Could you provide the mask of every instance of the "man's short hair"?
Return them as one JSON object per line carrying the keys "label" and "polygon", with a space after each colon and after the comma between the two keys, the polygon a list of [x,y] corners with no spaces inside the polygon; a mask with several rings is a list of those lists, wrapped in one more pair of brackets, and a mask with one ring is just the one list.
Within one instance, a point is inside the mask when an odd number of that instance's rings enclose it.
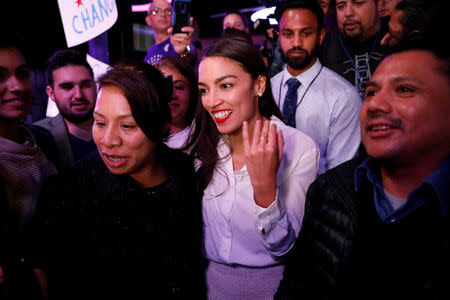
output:
{"label": "man's short hair", "polygon": [[440,72],[448,78],[450,83],[450,47],[447,45],[443,45],[438,41],[430,41],[431,36],[426,39],[410,40],[407,39],[400,43],[394,48],[390,54],[393,54],[410,50],[423,50],[432,53],[441,63],[439,69]]}
{"label": "man's short hair", "polygon": [[91,76],[94,77],[92,68],[87,61],[84,55],[77,51],[72,49],[67,49],[63,50],[60,50],[56,52],[49,58],[47,62],[46,75],[47,85],[53,86],[54,82],[53,73],[56,69],[70,65],[77,66],[83,66],[87,68]]}
{"label": "man's short hair", "polygon": [[323,24],[324,14],[322,9],[316,0],[289,0],[287,1],[283,1],[278,4],[274,13],[276,19],[279,23],[282,16],[285,11],[289,9],[307,9],[313,12],[317,16],[319,27],[319,29],[323,28]]}
{"label": "man's short hair", "polygon": [[397,52],[410,49],[418,49],[427,50],[431,52],[438,58],[447,63],[447,70],[443,70],[450,76],[449,60],[450,62],[450,48],[448,44],[443,42],[441,32],[447,25],[448,19],[450,15],[450,5],[448,0],[435,0],[429,3],[421,0],[405,0],[398,3],[395,9],[403,10],[406,16],[406,9],[413,9],[410,7],[415,7],[414,11],[419,9],[420,16],[415,15],[417,12],[413,16],[411,12],[409,12],[410,18],[402,20],[402,25],[405,26],[403,22],[411,22],[415,23],[411,30],[417,30],[421,31],[417,35],[404,38],[394,47],[393,52]]}
{"label": "man's short hair", "polygon": [[[409,38],[414,39],[419,38],[425,28],[426,23],[429,15],[426,10],[426,6],[424,0],[403,0],[396,5],[395,9],[403,12],[403,14],[400,21],[402,25],[404,33]],[[412,36],[416,30],[417,37]]]}

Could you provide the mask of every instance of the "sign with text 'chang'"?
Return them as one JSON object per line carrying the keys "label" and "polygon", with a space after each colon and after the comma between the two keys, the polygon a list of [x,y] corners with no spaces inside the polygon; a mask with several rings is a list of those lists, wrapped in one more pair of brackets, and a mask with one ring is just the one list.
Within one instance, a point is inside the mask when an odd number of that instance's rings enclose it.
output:
{"label": "sign with text 'chang'", "polygon": [[113,26],[117,19],[118,15],[117,8],[115,0],[58,0],[58,3],[64,29],[67,44],[69,48],[88,41],[106,31]]}

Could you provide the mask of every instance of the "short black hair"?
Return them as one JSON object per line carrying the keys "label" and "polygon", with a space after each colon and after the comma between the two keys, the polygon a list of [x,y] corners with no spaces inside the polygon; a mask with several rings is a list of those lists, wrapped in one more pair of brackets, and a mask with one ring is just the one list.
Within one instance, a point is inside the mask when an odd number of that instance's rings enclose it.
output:
{"label": "short black hair", "polygon": [[284,12],[288,9],[307,9],[313,12],[317,17],[320,30],[322,27],[323,29],[323,24],[324,14],[322,9],[316,0],[286,0],[288,1],[283,1],[278,4],[274,13],[275,18],[279,23],[282,16]]}
{"label": "short black hair", "polygon": [[84,55],[77,51],[72,49],[65,49],[63,50],[59,50],[54,53],[47,61],[46,75],[47,84],[51,86],[54,84],[53,71],[62,67],[70,65],[79,66],[83,66],[87,68],[91,76],[94,77],[92,68],[87,61]]}
{"label": "short black hair", "polygon": [[421,49],[430,51],[437,57],[444,61],[449,61],[450,53],[450,48],[448,44],[442,42],[441,32],[448,27],[448,22],[450,7],[448,0],[435,0],[431,1],[417,0],[403,0],[396,5],[395,9],[403,12],[403,17],[401,20],[402,25],[406,34],[394,47],[391,47],[390,52],[397,52],[409,49]]}
{"label": "short black hair", "polygon": [[[422,34],[426,24],[428,16],[426,3],[422,0],[402,0],[396,5],[395,9],[404,12],[400,21],[403,27],[404,32],[408,35],[412,34],[414,31],[418,31],[419,34]],[[412,35],[411,38],[415,38]]]}

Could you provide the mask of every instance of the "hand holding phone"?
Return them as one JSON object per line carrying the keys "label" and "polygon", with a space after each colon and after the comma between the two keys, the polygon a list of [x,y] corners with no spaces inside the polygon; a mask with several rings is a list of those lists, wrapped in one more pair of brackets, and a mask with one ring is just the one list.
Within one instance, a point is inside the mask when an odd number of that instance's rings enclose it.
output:
{"label": "hand holding phone", "polygon": [[173,18],[172,23],[173,28],[172,32],[173,34],[178,33],[182,33],[181,28],[185,27],[186,26],[190,26],[191,8],[191,0],[174,0]]}

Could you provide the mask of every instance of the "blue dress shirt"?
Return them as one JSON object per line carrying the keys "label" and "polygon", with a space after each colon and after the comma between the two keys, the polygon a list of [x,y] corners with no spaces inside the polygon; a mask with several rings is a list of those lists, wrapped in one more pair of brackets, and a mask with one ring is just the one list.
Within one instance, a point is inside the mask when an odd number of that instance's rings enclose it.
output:
{"label": "blue dress shirt", "polygon": [[[296,77],[302,85],[297,89],[298,96],[295,120],[296,128],[311,137],[318,144],[320,151],[320,157],[318,175],[354,157],[360,144],[360,124],[359,114],[362,101],[356,88],[339,75],[322,65],[317,59],[313,66]],[[271,78],[271,86],[274,98],[281,110],[283,106],[285,97],[288,87],[286,83],[292,76],[285,67],[283,71]]]}
{"label": "blue dress shirt", "polygon": [[396,209],[393,208],[386,194],[381,181],[379,162],[372,158],[368,158],[359,165],[355,170],[354,178],[355,182],[355,187],[358,192],[364,181],[368,181],[374,186],[374,201],[377,212],[381,219],[386,223],[393,223],[403,218],[411,213],[416,209],[434,197],[438,198],[444,215],[449,213],[450,197],[450,187],[449,183],[450,175],[450,157],[446,157],[448,158],[422,182],[419,186],[412,190],[408,197],[403,205]]}

